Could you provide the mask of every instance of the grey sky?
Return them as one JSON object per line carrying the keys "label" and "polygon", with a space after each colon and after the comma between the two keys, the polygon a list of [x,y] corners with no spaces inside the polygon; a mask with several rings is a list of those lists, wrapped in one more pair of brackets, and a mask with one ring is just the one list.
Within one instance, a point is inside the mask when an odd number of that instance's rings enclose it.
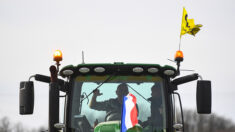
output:
{"label": "grey sky", "polygon": [[[85,50],[85,63],[95,63],[106,62],[110,63],[120,61],[127,63],[157,63],[161,65],[175,65],[167,60],[167,58],[173,58],[175,52],[178,48],[182,11],[182,7],[185,6],[190,18],[194,18],[196,24],[203,24],[202,30],[194,37],[188,35],[182,36],[182,50],[185,56],[185,60],[182,64],[182,68],[187,69],[194,69],[203,76],[203,78],[212,80],[213,94],[213,104],[212,108],[213,112],[231,119],[235,121],[235,113],[234,98],[235,90],[233,84],[235,81],[234,77],[235,73],[234,66],[235,35],[234,0],[161,0],[69,0],[65,1],[59,0],[0,0],[0,58],[1,62],[0,69],[1,72],[0,81],[0,117],[8,115],[13,122],[23,121],[27,126],[34,127],[41,125],[47,125],[48,95],[48,84],[35,83],[35,111],[33,116],[19,116],[18,107],[18,102],[19,82],[23,80],[27,80],[30,75],[37,73],[45,74],[49,75],[49,66],[54,63],[51,58],[55,49],[61,49],[64,56],[62,66],[70,64],[76,65],[82,62],[81,57],[81,51]],[[181,86],[179,91],[183,100],[183,107],[188,108],[195,109],[196,105],[195,95],[196,87],[196,82]],[[190,72],[183,72],[183,74],[190,74]]]}

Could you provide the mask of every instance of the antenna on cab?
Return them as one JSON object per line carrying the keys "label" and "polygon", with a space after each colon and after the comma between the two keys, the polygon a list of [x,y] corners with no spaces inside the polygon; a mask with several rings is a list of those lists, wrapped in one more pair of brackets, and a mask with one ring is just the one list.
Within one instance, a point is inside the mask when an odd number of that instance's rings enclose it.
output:
{"label": "antenna on cab", "polygon": [[84,51],[82,51],[82,64],[85,64],[84,59]]}

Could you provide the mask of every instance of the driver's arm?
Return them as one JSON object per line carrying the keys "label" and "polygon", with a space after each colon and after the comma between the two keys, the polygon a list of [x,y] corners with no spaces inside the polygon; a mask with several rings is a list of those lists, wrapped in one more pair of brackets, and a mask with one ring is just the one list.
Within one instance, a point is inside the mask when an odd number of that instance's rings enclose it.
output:
{"label": "driver's arm", "polygon": [[110,103],[109,100],[98,102],[97,102],[96,98],[97,100],[97,96],[103,95],[98,91],[100,90],[95,90],[94,92],[93,90],[93,95],[91,100],[89,104],[89,106],[92,110],[93,109],[100,111],[106,111],[107,110]]}
{"label": "driver's arm", "polygon": [[89,104],[89,107],[92,108],[95,106],[96,106],[97,102],[96,100],[97,96],[100,96],[101,95],[98,89],[93,91],[93,95],[91,100]]}

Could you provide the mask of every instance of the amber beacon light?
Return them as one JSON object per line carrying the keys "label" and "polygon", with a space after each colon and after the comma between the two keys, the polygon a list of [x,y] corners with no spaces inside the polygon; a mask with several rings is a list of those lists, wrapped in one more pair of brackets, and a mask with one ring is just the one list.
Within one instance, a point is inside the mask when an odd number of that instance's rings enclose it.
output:
{"label": "amber beacon light", "polygon": [[183,61],[183,52],[179,50],[178,50],[175,55],[175,60],[176,62],[180,62]]}
{"label": "amber beacon light", "polygon": [[53,55],[53,57],[54,61],[58,62],[62,60],[62,52],[60,50],[56,50]]}

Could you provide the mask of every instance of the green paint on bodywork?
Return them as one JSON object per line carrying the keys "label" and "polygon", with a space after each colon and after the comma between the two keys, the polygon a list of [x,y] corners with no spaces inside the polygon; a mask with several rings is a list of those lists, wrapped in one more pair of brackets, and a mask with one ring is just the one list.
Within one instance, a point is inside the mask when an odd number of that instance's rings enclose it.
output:
{"label": "green paint on bodywork", "polygon": [[72,65],[68,65],[64,67],[61,69],[61,71],[65,69],[71,69],[76,68]]}
{"label": "green paint on bodywork", "polygon": [[[121,124],[121,122],[119,121],[107,121],[109,122],[104,122],[100,123],[95,127],[94,132],[120,132]],[[141,126],[137,124],[138,125],[136,125],[132,128],[128,129],[127,132],[141,132],[143,131]]]}
{"label": "green paint on bodywork", "polygon": [[101,65],[105,66],[110,65],[116,65],[118,64],[105,63],[92,63],[90,64],[78,64],[77,67],[88,66],[94,66]]}
{"label": "green paint on bodywork", "polygon": [[120,132],[120,121],[111,121],[109,122],[104,122],[100,123],[95,127],[94,132]]}
{"label": "green paint on bodywork", "polygon": [[152,76],[148,76],[150,75],[146,76],[147,80],[151,80],[152,78]]}
{"label": "green paint on bodywork", "polygon": [[168,65],[164,65],[163,68],[177,70],[173,67]]}
{"label": "green paint on bodywork", "polygon": [[86,77],[86,80],[90,80],[91,78],[92,77],[88,75],[84,76]]}

